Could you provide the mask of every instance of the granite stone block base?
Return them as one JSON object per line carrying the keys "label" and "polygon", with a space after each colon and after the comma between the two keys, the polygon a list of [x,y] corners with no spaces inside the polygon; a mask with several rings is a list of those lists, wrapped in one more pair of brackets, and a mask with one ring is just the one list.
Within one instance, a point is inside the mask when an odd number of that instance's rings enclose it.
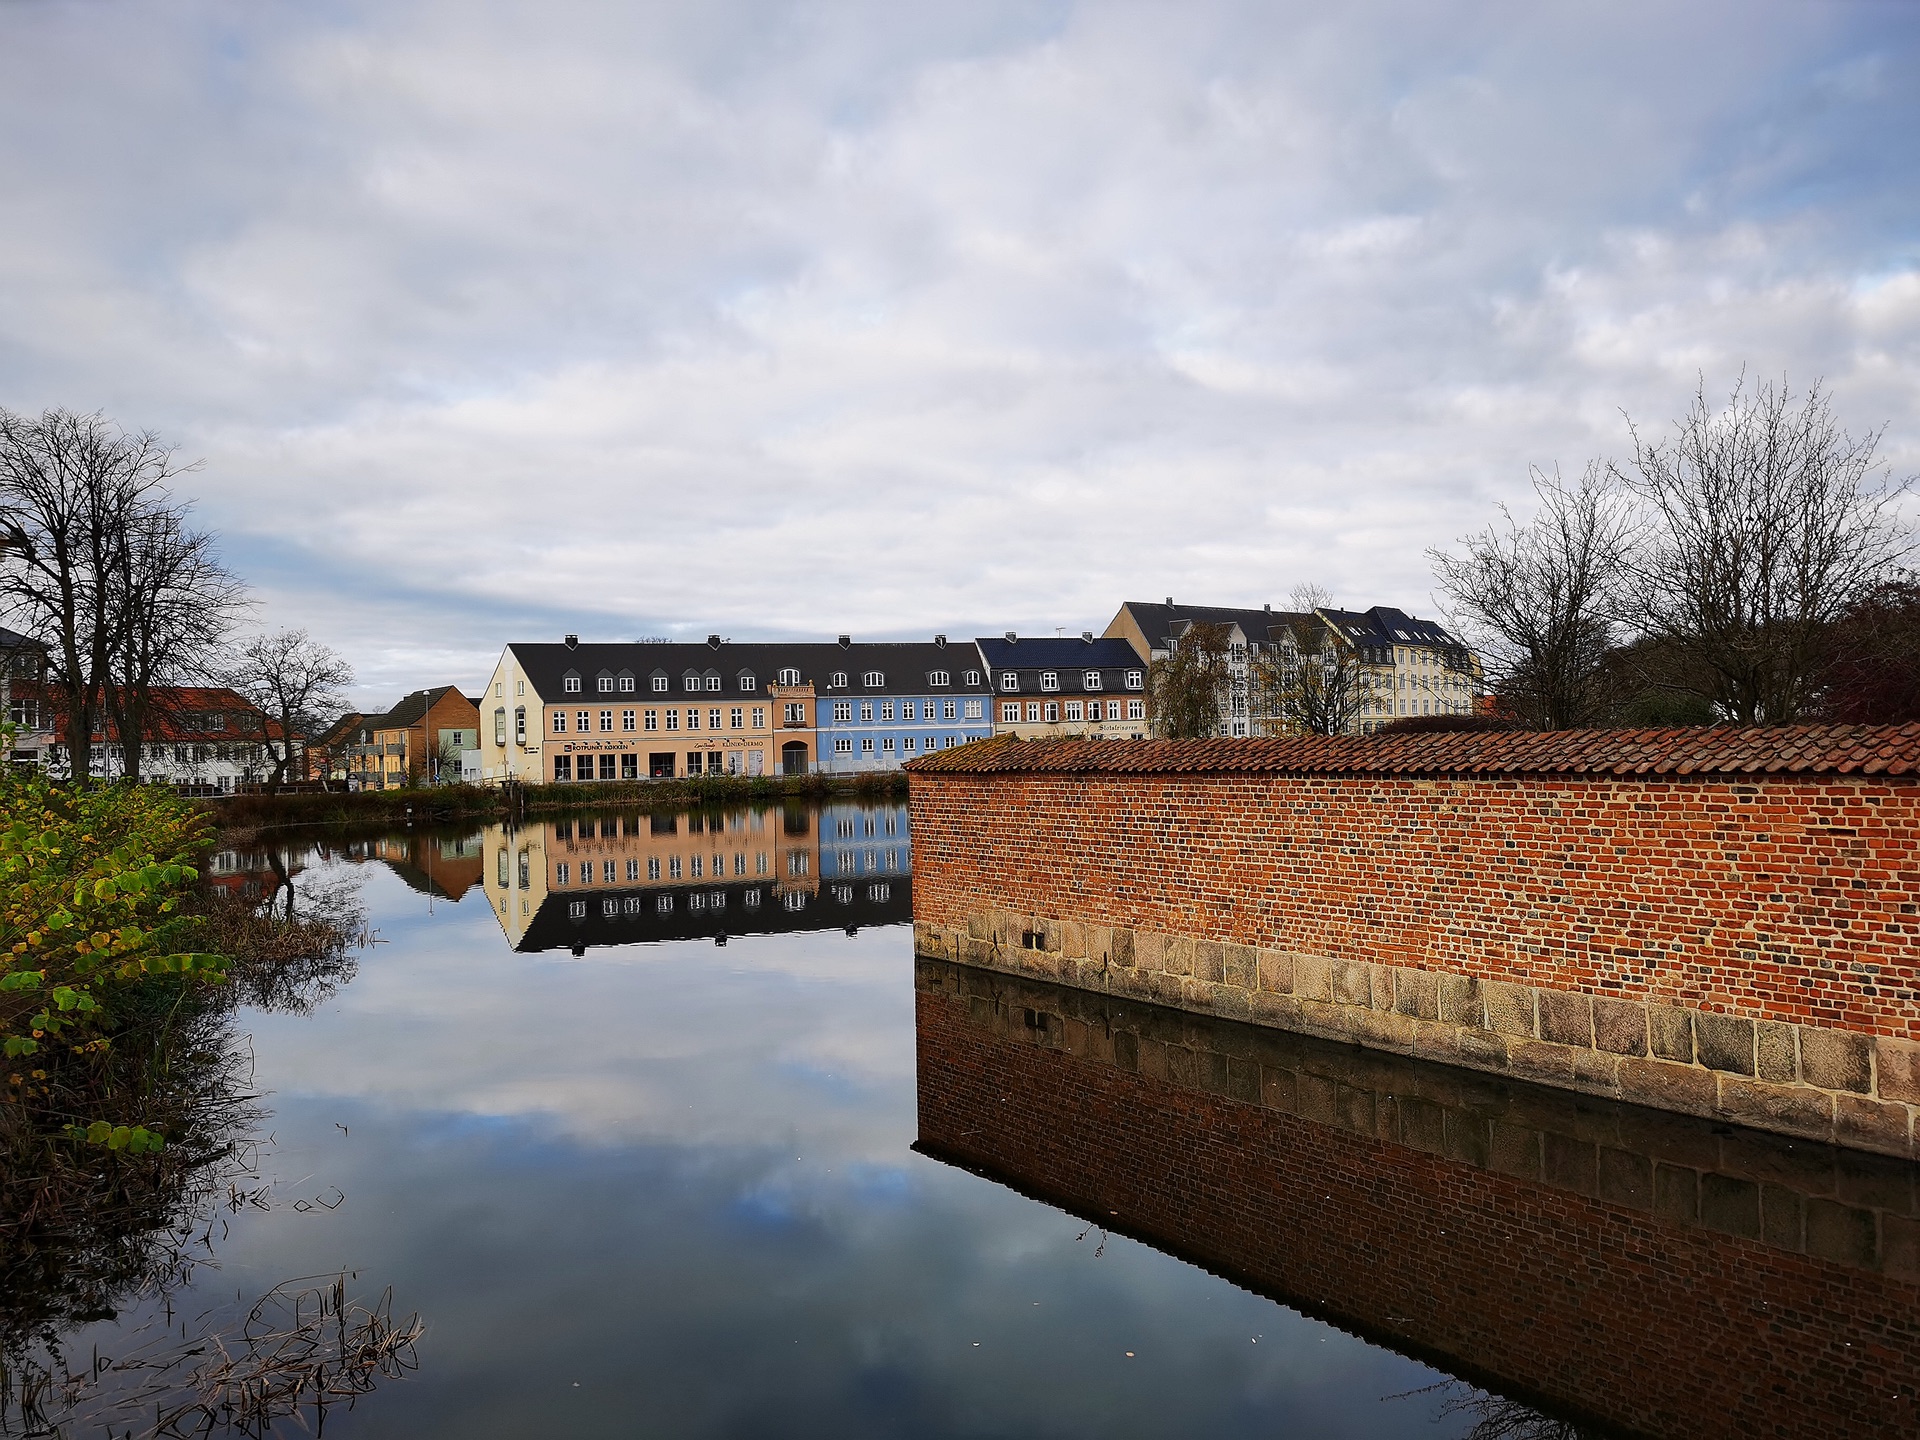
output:
{"label": "granite stone block base", "polygon": [[1915,1117],[1920,1108],[1920,1045],[1910,1040],[1534,986],[1494,982],[1437,970],[1346,960],[1100,924],[1094,921],[988,909],[953,925],[916,921],[915,952],[927,957],[1261,1025],[1879,1154],[1917,1158]]}

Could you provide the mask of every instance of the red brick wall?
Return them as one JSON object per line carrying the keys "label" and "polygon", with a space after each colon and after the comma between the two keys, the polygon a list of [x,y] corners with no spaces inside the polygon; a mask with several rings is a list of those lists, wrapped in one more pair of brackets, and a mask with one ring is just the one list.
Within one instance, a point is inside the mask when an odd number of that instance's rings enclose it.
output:
{"label": "red brick wall", "polygon": [[919,1136],[929,1149],[1129,1233],[1494,1388],[1650,1435],[1888,1436],[1915,1433],[1920,1400],[1920,1286],[1913,1281],[1651,1218],[1644,1212],[1129,1072],[1114,1065],[999,1038],[969,1018],[967,998],[923,991],[917,996]]}
{"label": "red brick wall", "polygon": [[1476,977],[1920,1039],[1920,849],[1920,782],[1910,777],[1782,774],[1721,777],[1456,776],[1220,773],[964,773],[917,769],[912,775],[916,918],[952,926],[988,907],[1238,941],[1330,957],[1441,969]]}

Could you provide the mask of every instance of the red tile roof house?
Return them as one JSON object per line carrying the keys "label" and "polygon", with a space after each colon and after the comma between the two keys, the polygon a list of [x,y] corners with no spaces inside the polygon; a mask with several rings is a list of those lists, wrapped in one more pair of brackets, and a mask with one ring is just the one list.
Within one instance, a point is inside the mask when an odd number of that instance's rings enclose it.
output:
{"label": "red tile roof house", "polygon": [[[139,769],[143,779],[170,783],[184,793],[196,795],[231,794],[238,786],[270,779],[274,766],[266,741],[279,742],[281,727],[235,692],[225,687],[155,687],[148,734],[143,738]],[[93,777],[110,781],[124,776],[128,769],[123,745],[103,714],[91,738]],[[54,696],[42,696],[42,710],[56,709],[54,741],[44,752],[43,767],[57,777],[71,776],[66,726]],[[295,755],[296,774],[303,762]]]}

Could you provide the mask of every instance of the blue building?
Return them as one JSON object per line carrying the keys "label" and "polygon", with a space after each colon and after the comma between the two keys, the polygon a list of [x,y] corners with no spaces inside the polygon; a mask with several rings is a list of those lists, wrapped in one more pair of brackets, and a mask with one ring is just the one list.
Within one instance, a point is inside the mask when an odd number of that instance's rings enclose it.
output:
{"label": "blue building", "polygon": [[944,635],[929,643],[855,642],[843,635],[836,646],[810,646],[810,675],[815,684],[816,740],[820,771],[842,774],[895,769],[920,755],[992,736],[993,724],[987,675],[975,645],[949,645]]}
{"label": "blue building", "polygon": [[912,871],[908,806],[903,803],[875,805],[843,801],[823,807],[819,813],[819,867],[821,900],[843,908],[861,902],[884,903],[893,898],[895,885],[904,893]]}

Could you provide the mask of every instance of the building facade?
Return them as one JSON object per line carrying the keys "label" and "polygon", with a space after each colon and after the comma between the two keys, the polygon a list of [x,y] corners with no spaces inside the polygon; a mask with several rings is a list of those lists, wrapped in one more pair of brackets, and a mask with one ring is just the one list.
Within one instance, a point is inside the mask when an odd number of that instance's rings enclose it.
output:
{"label": "building facade", "polygon": [[853,642],[843,635],[835,647],[806,647],[822,667],[817,726],[820,770],[839,774],[891,770],[921,754],[985,738],[993,733],[985,668],[973,645],[949,645],[944,635],[929,643]]}
{"label": "building facade", "polygon": [[[279,742],[280,726],[232,690],[224,687],[152,687],[147,715],[147,735],[140,741],[136,767],[142,780],[169,784],[189,795],[231,794],[239,787],[269,779],[275,766],[266,742]],[[34,734],[34,744],[24,746],[16,739],[15,762],[37,764],[58,779],[71,778],[72,769],[65,726],[54,697],[44,685],[32,688],[16,686],[14,703],[23,710],[36,706],[42,729]],[[90,740],[89,771],[97,779],[113,781],[129,774],[127,747],[109,730],[104,716],[96,716],[96,729]],[[296,771],[304,764],[304,756],[295,737]]]}
{"label": "building facade", "polygon": [[1138,739],[1149,734],[1145,697],[1146,666],[1125,640],[1093,637],[1089,631],[1077,639],[1018,636],[1012,631],[1003,636],[974,641],[992,692],[993,732],[1031,738],[1073,736],[1102,739]]}
{"label": "building facade", "polygon": [[45,763],[46,753],[55,742],[54,723],[45,688],[48,666],[47,646],[30,637],[0,626],[0,711],[14,730],[10,760],[15,765],[39,766]]}
{"label": "building facade", "polygon": [[347,777],[352,788],[377,790],[458,781],[462,775],[462,755],[479,748],[480,715],[476,702],[451,685],[412,692],[385,714],[361,718],[358,725],[359,742],[345,747]]}
{"label": "building facade", "polygon": [[1254,670],[1261,654],[1281,655],[1292,646],[1294,627],[1304,620],[1329,626],[1357,669],[1359,700],[1345,733],[1372,733],[1393,719],[1417,715],[1473,715],[1483,678],[1477,657],[1442,625],[1381,605],[1360,612],[1324,607],[1311,613],[1176,604],[1170,596],[1163,603],[1125,602],[1104,633],[1125,640],[1146,664],[1165,658],[1194,624],[1221,624],[1228,633],[1229,688],[1221,703],[1218,735],[1238,737],[1275,733],[1276,722],[1262,711]]}

